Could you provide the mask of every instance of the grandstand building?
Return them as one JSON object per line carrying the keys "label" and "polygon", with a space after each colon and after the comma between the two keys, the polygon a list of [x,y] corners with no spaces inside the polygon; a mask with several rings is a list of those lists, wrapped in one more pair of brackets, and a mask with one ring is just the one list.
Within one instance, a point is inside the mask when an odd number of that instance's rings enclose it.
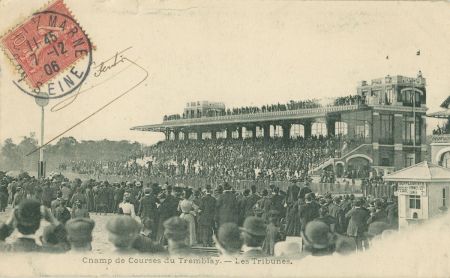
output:
{"label": "grandstand building", "polygon": [[162,123],[131,127],[134,130],[164,133],[166,140],[217,140],[226,139],[247,140],[272,140],[276,138],[283,140],[293,140],[300,136],[306,138],[313,136],[332,136],[339,139],[340,151],[310,171],[317,171],[331,166],[338,175],[346,169],[354,169],[361,166],[371,168],[373,174],[386,174],[415,164],[426,159],[426,81],[420,71],[416,78],[397,75],[359,82],[355,95],[337,98],[331,101],[292,101],[286,104],[269,105],[261,107],[247,107],[228,109],[222,103],[199,102],[189,103],[182,115],[165,116]]}

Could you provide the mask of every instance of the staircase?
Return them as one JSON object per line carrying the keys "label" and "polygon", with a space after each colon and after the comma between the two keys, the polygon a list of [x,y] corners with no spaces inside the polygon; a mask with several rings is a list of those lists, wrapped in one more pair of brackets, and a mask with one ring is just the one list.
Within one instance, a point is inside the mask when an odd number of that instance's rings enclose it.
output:
{"label": "staircase", "polygon": [[346,152],[339,157],[331,158],[328,159],[318,165],[309,171],[309,175],[313,176],[318,174],[319,171],[330,165],[334,165],[334,163],[338,161],[342,161],[346,158],[353,154],[354,154],[359,150],[366,146],[372,146],[372,144],[368,144],[364,143],[366,144],[361,144],[347,152]]}

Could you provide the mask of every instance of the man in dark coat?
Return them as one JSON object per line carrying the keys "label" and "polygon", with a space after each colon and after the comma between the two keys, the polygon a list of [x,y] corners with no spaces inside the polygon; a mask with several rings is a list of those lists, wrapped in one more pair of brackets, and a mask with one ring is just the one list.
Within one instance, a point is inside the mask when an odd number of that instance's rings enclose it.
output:
{"label": "man in dark coat", "polygon": [[231,222],[238,224],[238,202],[236,196],[232,190],[231,186],[227,182],[224,186],[224,191],[222,195],[217,199],[216,208],[216,218],[219,226],[225,223]]}
{"label": "man in dark coat", "polygon": [[159,213],[159,217],[157,237],[157,240],[161,245],[164,241],[164,228],[163,223],[170,218],[174,216],[179,216],[178,209],[179,199],[172,195],[172,186],[167,186],[164,193],[160,196],[161,203],[158,209]]}
{"label": "man in dark coat", "polygon": [[285,215],[284,200],[285,199],[282,195],[281,197],[279,190],[280,191],[278,187],[274,187],[273,190],[272,196],[271,197],[271,201],[270,210],[273,210],[278,212],[278,215]]}
{"label": "man in dark coat", "polygon": [[151,223],[155,223],[152,228],[152,235],[154,240],[156,237],[156,233],[157,229],[156,228],[158,212],[157,205],[157,200],[156,196],[152,193],[150,188],[145,188],[144,191],[144,195],[140,200],[140,205],[139,209],[138,214],[143,222],[146,219],[150,219]]}
{"label": "man in dark coat", "polygon": [[305,196],[313,191],[309,188],[309,186],[308,182],[305,182],[305,186],[300,189],[298,196],[299,199],[305,199]]}
{"label": "man in dark coat", "polygon": [[212,195],[212,189],[207,189],[204,197],[202,197],[199,203],[199,211],[200,211],[198,219],[199,231],[200,239],[202,243],[203,247],[208,247],[212,246],[212,236],[214,225],[214,219],[216,204],[216,199]]}
{"label": "man in dark coat", "polygon": [[256,191],[256,187],[257,186],[253,185],[251,187],[251,194],[245,199],[244,204],[244,214],[245,218],[249,217],[254,215],[254,211],[253,209],[255,205],[260,198]]}
{"label": "man in dark coat", "polygon": [[369,217],[369,211],[362,207],[363,203],[362,199],[358,199],[354,201],[354,205],[352,209],[345,214],[345,217],[350,219],[347,229],[347,235],[354,238],[357,246],[357,249],[362,251],[362,242],[365,241],[364,234],[367,230],[367,221]]}
{"label": "man in dark coat", "polygon": [[328,211],[329,215],[336,219],[336,224],[335,231],[340,234],[345,234],[347,226],[346,228],[345,214],[343,210],[340,206],[340,197],[335,197],[332,202],[328,207]]}
{"label": "man in dark coat", "polygon": [[319,209],[320,209],[320,205],[314,200],[314,193],[308,193],[305,197],[305,203],[299,206],[299,215],[302,227],[303,232],[307,224],[320,216]]}
{"label": "man in dark coat", "polygon": [[289,185],[287,191],[286,202],[288,209],[292,205],[297,202],[299,195],[300,189],[296,182],[295,178],[292,182],[292,184]]}

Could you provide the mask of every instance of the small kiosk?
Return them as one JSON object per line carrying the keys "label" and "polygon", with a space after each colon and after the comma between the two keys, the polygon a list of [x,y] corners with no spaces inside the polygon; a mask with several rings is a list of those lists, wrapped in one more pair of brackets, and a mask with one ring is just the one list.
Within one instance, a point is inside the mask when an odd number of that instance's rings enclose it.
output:
{"label": "small kiosk", "polygon": [[398,198],[398,206],[399,228],[404,228],[411,224],[420,223],[428,219],[440,214],[447,209],[448,205],[450,178],[450,169],[423,161],[415,165],[403,169],[385,176],[384,180],[395,185],[398,190],[394,193]]}

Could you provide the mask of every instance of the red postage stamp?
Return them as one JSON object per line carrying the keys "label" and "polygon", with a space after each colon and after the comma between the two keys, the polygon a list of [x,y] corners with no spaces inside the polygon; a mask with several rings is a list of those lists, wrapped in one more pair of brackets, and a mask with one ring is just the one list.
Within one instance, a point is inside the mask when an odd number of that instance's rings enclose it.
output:
{"label": "red postage stamp", "polygon": [[[52,2],[42,10],[34,14],[24,22],[3,36],[0,42],[7,53],[21,69],[22,78],[26,81],[31,88],[35,89],[42,86],[54,78],[60,73],[71,70],[70,67],[78,61],[91,54],[92,46],[87,36],[81,27],[72,16],[70,11],[66,6],[62,0],[57,0]],[[79,71],[75,71],[75,75],[81,79]],[[60,81],[59,85],[62,86]]]}

